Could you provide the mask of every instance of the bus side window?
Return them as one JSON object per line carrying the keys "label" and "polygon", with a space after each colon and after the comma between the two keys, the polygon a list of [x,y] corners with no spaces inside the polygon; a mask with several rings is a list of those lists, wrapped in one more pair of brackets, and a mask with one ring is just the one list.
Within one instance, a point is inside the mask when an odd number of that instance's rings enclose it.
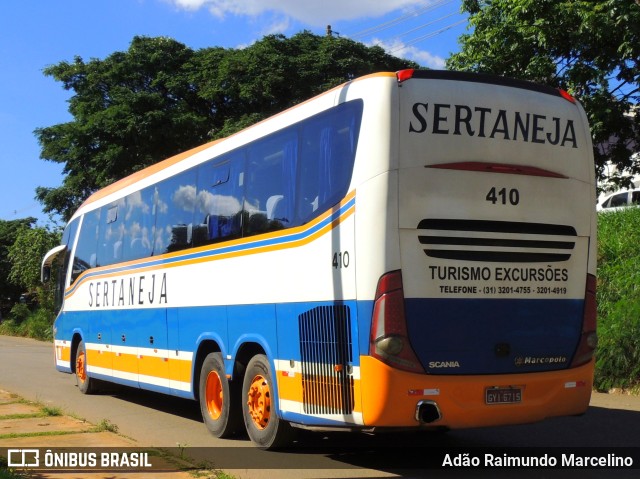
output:
{"label": "bus side window", "polygon": [[100,219],[101,209],[98,209],[85,214],[83,219],[73,262],[71,282],[75,281],[84,271],[98,266],[97,256],[98,234]]}
{"label": "bus side window", "polygon": [[207,244],[240,237],[242,216],[244,167],[244,153],[242,150],[226,158],[205,163],[198,168],[197,208],[196,213],[198,219],[193,229],[193,241],[195,246]]}
{"label": "bus side window", "polygon": [[362,101],[353,101],[340,105],[326,113],[319,115],[303,124],[301,138],[300,172],[298,202],[296,206],[296,215],[300,224],[306,222],[339,202],[347,192],[352,174],[362,112]]}
{"label": "bus side window", "polygon": [[98,263],[103,266],[112,264],[122,260],[122,249],[124,229],[124,199],[120,199],[113,203],[102,207],[102,211],[99,232],[97,253],[98,257]]}
{"label": "bus side window", "polygon": [[61,243],[67,247],[62,261],[57,260],[56,279],[54,289],[54,299],[55,311],[58,312],[62,305],[64,297],[64,291],[66,287],[67,276],[72,250],[74,244],[79,222],[79,218],[76,218],[67,225],[64,230]]}
{"label": "bus side window", "polygon": [[154,256],[169,252],[178,251],[190,247],[192,243],[193,223],[196,200],[196,169],[191,169],[155,185],[153,193],[155,208],[155,226],[153,250]]}
{"label": "bus side window", "polygon": [[640,204],[640,191],[633,191],[632,193],[631,204],[636,205]]}
{"label": "bus side window", "polygon": [[139,259],[151,256],[153,249],[152,238],[153,238],[155,223],[154,207],[155,195],[155,187],[149,187],[139,191],[135,192],[127,196],[125,203],[124,231],[122,259],[124,261]]}
{"label": "bus side window", "polygon": [[287,228],[294,225],[294,217],[295,185],[298,147],[297,132],[295,128],[289,128],[257,142],[249,148],[247,175],[246,197],[244,207],[247,220],[245,227],[245,234],[252,235]]}

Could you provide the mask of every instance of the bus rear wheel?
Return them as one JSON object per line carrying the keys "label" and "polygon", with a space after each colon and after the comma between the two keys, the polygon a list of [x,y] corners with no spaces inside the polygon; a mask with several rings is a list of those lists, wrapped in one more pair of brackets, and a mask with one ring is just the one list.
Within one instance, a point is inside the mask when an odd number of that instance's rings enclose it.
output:
{"label": "bus rear wheel", "polygon": [[258,446],[263,449],[275,449],[284,447],[290,444],[294,437],[294,431],[289,423],[279,418],[277,414],[275,399],[273,395],[273,377],[268,360],[265,355],[260,354],[253,357],[247,367],[244,378],[242,392],[243,404],[242,408],[245,426],[250,439]]}
{"label": "bus rear wheel", "polygon": [[86,348],[83,339],[77,344],[75,359],[75,370],[77,386],[80,392],[84,394],[92,394],[96,392],[97,388],[97,380],[88,376],[88,366]]}
{"label": "bus rear wheel", "polygon": [[225,373],[224,364],[221,353],[215,352],[207,355],[201,368],[199,384],[199,402],[203,420],[209,431],[216,437],[223,438],[232,436],[241,428],[241,417],[238,399],[239,389],[234,382],[230,382]]}

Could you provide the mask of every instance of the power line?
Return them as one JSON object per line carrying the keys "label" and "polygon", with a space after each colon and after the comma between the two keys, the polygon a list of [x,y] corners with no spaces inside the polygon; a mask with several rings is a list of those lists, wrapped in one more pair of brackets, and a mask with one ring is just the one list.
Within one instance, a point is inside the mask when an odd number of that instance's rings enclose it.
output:
{"label": "power line", "polygon": [[417,31],[433,25],[445,19],[459,14],[456,12],[451,13],[443,16],[430,22],[421,25],[405,32],[397,34],[392,38],[399,38],[408,35]]}
{"label": "power line", "polygon": [[448,25],[438,30],[417,38],[408,42],[402,46],[393,50],[387,53],[392,54],[396,52],[401,51],[420,42],[425,40],[436,36],[454,27],[467,22],[467,18],[463,19]]}
{"label": "power line", "polygon": [[413,19],[439,7],[450,3],[454,0],[439,0],[434,3],[429,4],[390,20],[353,34],[348,36],[353,39],[371,35],[390,28],[408,20]]}

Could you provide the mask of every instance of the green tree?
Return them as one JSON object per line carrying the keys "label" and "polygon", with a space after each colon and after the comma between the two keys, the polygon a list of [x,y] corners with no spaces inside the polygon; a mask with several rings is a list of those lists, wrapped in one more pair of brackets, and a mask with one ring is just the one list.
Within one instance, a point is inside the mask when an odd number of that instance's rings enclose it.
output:
{"label": "green tree", "polygon": [[8,279],[25,290],[34,290],[41,285],[40,273],[42,260],[45,254],[52,248],[60,243],[60,234],[41,227],[23,227],[18,230],[15,241],[8,249],[8,258],[11,264],[11,268]]}
{"label": "green tree", "polygon": [[640,115],[636,114],[640,91],[640,2],[617,0],[578,1],[574,0],[463,0],[462,10],[469,13],[471,32],[460,37],[461,51],[449,58],[447,68],[491,73],[530,80],[566,89],[581,101],[588,115],[593,137],[598,176],[603,177],[605,162],[610,161],[623,173],[615,180],[620,184],[628,184],[630,174],[640,173],[640,166],[631,156],[640,144]]}
{"label": "green tree", "polygon": [[65,89],[75,92],[69,101],[69,110],[74,119],[70,122],[37,129],[36,134],[41,146],[41,158],[63,164],[65,177],[61,186],[54,188],[39,187],[36,193],[46,212],[59,214],[66,220],[91,193],[133,172],[206,141],[228,135],[355,77],[381,70],[392,71],[419,65],[386,54],[381,47],[369,47],[351,40],[303,32],[289,38],[279,35],[269,35],[244,49],[207,48],[195,51],[176,41],[166,38],[135,37],[127,51],[114,53],[103,59],[92,59],[86,62],[79,57],[46,68],[44,73],[61,82]]}
{"label": "green tree", "polygon": [[2,316],[5,316],[15,302],[17,302],[21,294],[24,290],[22,286],[11,281],[10,276],[12,265],[9,255],[10,248],[12,247],[21,231],[30,228],[37,220],[32,217],[28,218],[8,221],[0,220],[0,312]]}
{"label": "green tree", "polygon": [[223,55],[218,48],[200,50],[202,67],[198,71],[193,83],[200,86],[202,96],[211,101],[218,115],[212,121],[212,138],[224,137],[256,122],[286,109],[354,78],[379,71],[394,71],[405,68],[418,68],[418,64],[389,55],[380,47],[368,47],[363,44],[347,39],[328,36],[318,36],[306,30],[289,38],[282,35],[269,35],[245,49],[225,50]]}
{"label": "green tree", "polygon": [[65,220],[94,191],[155,162],[204,141],[208,130],[206,102],[200,99],[190,82],[185,67],[194,55],[193,51],[180,43],[164,37],[155,38],[135,37],[127,52],[115,52],[103,60],[93,59],[87,62],[78,57],[72,62],[62,62],[44,69],[44,73],[63,83],[64,88],[75,92],[69,101],[69,110],[73,117],[73,121],[35,130],[41,146],[41,158],[63,164],[65,176],[62,186],[55,188],[37,188],[36,196],[44,205],[44,211],[61,214]]}
{"label": "green tree", "polygon": [[42,259],[45,253],[60,242],[60,235],[45,228],[32,226],[36,219],[30,219],[19,224],[15,230],[15,239],[12,245],[7,249],[6,258],[11,266],[7,279],[15,286],[16,290],[24,294],[27,302],[19,301],[14,297],[12,305],[7,305],[7,310],[10,306],[10,312],[7,316],[8,320],[3,322],[0,329],[3,334],[27,336],[40,339],[51,339],[52,333],[51,326],[55,317],[55,308],[52,284],[42,285],[40,281],[40,267]]}

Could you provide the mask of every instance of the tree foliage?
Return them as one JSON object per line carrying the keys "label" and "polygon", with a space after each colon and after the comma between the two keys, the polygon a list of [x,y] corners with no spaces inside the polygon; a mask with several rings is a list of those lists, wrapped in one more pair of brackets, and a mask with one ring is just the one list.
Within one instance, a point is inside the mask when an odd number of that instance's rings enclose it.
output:
{"label": "tree foliage", "polygon": [[576,0],[464,0],[462,9],[470,14],[470,28],[473,32],[460,37],[461,52],[452,56],[447,63],[448,68],[491,73],[530,80],[566,89],[581,101],[588,115],[593,136],[598,176],[603,178],[605,162],[610,161],[623,173],[614,180],[620,184],[629,183],[629,174],[640,174],[640,165],[631,158],[640,143],[640,117],[636,108],[640,97],[640,2],[613,0],[580,1]]}
{"label": "tree foliage", "polygon": [[289,38],[279,35],[268,35],[247,48],[233,49],[214,47],[195,51],[170,38],[135,37],[126,52],[116,52],[103,59],[64,61],[45,69],[45,74],[62,83],[64,88],[73,92],[68,105],[73,121],[35,130],[41,146],[41,158],[63,164],[65,177],[62,185],[56,188],[38,188],[36,193],[46,212],[57,213],[67,220],[81,202],[93,192],[129,174],[174,154],[210,140],[228,135],[355,77],[381,70],[392,71],[417,65],[386,54],[381,47],[369,47],[351,40],[303,32]]}
{"label": "tree foliage", "polygon": [[11,270],[9,274],[9,280],[13,283],[20,286],[24,290],[33,290],[40,286],[41,279],[40,274],[42,258],[52,248],[60,243],[60,234],[41,227],[23,227],[18,230],[14,243],[8,249],[8,258],[11,263]]}
{"label": "tree foliage", "polygon": [[25,229],[29,229],[37,220],[32,217],[28,218],[8,221],[0,220],[0,312],[5,313],[18,298],[24,290],[21,285],[13,282],[10,277],[12,266],[9,256],[9,252],[16,240],[20,232]]}

